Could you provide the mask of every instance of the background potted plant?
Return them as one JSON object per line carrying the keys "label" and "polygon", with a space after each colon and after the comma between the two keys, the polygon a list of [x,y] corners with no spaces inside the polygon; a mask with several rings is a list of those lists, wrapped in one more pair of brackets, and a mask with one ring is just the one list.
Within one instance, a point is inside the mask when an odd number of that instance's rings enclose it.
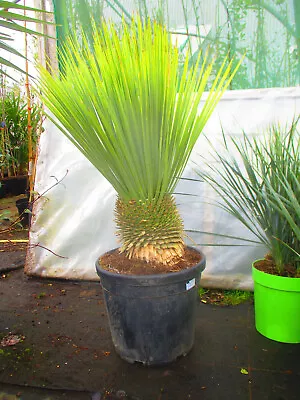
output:
{"label": "background potted plant", "polygon": [[262,334],[267,337],[281,342],[300,343],[300,181],[300,135],[297,129],[298,119],[294,119],[290,127],[283,128],[278,124],[273,124],[263,139],[249,138],[245,133],[241,141],[224,139],[225,145],[223,151],[214,153],[214,162],[209,164],[206,171],[198,169],[199,176],[210,184],[223,200],[221,207],[239,220],[255,235],[259,242],[265,245],[270,250],[263,260],[259,260],[253,263],[253,269],[256,328]]}
{"label": "background potted plant", "polygon": [[238,67],[225,61],[211,85],[211,89],[200,114],[198,108],[201,97],[209,82],[213,64],[208,61],[208,57],[200,54],[194,66],[189,69],[188,58],[180,72],[178,50],[171,43],[169,34],[164,26],[149,20],[144,22],[137,16],[129,26],[123,21],[121,28],[104,22],[99,30],[94,25],[93,44],[86,40],[83,32],[81,39],[69,38],[60,56],[63,68],[60,76],[53,75],[45,69],[41,69],[40,87],[43,101],[56,118],[49,117],[114,187],[118,195],[115,210],[116,225],[121,247],[105,254],[97,264],[97,271],[101,279],[108,312],[112,337],[117,353],[130,362],[139,361],[145,364],[159,364],[169,362],[188,352],[193,344],[196,297],[200,276],[205,264],[205,258],[202,253],[187,247],[183,240],[183,222],[180,216],[172,193],[183,171],[195,143],[222,94],[226,90]]}
{"label": "background potted plant", "polygon": [[[1,142],[0,146],[1,150],[1,179],[6,189],[7,194],[17,195],[25,192],[27,188],[28,158],[28,110],[27,99],[21,93],[19,89],[9,91],[3,96],[2,103],[2,119]],[[31,109],[32,145],[36,147],[39,129],[41,125],[42,116],[41,105],[32,102]]]}
{"label": "background potted plant", "polygon": [[[26,35],[31,34],[44,37],[43,33],[27,28],[26,23],[52,24],[42,18],[36,18],[26,15],[26,12],[37,12],[48,15],[52,13],[43,10],[18,4],[18,1],[9,2],[4,0],[0,0],[0,47],[1,51],[0,64],[1,87],[0,110],[1,115],[0,122],[0,178],[2,182],[0,194],[3,196],[10,194],[16,195],[24,192],[27,187],[27,181],[28,157],[28,134],[32,132],[32,141],[35,142],[37,137],[36,132],[37,126],[40,120],[40,106],[34,105],[29,105],[30,101],[21,95],[20,89],[16,86],[8,92],[5,83],[6,77],[16,80],[10,76],[11,69],[26,74],[28,64],[28,60],[23,54],[16,50],[12,44],[14,40],[11,32],[21,32]],[[18,56],[20,60],[23,59],[26,64],[26,71],[21,68],[9,59],[10,55]],[[32,116],[30,125],[28,117],[29,108]],[[27,81],[27,92],[29,92]]]}

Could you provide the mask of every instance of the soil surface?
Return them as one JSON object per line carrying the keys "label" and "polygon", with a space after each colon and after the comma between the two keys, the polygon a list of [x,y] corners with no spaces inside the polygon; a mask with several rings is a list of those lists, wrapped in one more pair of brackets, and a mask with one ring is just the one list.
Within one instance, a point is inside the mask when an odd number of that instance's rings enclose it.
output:
{"label": "soil surface", "polygon": [[100,259],[101,267],[109,271],[120,274],[133,275],[141,275],[160,274],[174,272],[178,272],[182,270],[190,268],[194,266],[200,262],[202,258],[198,251],[190,248],[185,249],[184,257],[176,264],[171,266],[159,263],[147,262],[142,260],[132,259],[127,258],[124,253],[120,253],[118,249],[114,250],[103,255]]}

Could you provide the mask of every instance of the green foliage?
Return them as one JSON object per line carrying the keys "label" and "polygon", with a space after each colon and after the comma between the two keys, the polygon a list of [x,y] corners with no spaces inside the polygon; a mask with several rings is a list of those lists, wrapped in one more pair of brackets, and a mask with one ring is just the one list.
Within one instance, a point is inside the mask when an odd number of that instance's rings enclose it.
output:
{"label": "green foliage", "polygon": [[63,55],[66,72],[60,77],[53,77],[43,68],[40,86],[43,93],[43,99],[50,110],[59,120],[58,125],[66,135],[87,157],[112,184],[123,200],[139,199],[144,200],[163,197],[166,193],[172,193],[197,139],[205,124],[230,80],[229,68],[220,70],[211,92],[199,116],[198,107],[205,86],[212,68],[212,64],[203,64],[199,75],[198,68],[188,71],[187,61],[180,84],[178,78],[178,53],[169,41],[167,31],[157,24],[153,28],[149,22],[144,30],[139,20],[137,29],[135,20],[129,28],[123,23],[124,34],[120,40],[117,30],[104,23],[102,32],[94,30],[95,54],[87,45],[83,51],[80,44],[74,39],[68,40]]}
{"label": "green foliage", "polygon": [[[0,0],[0,48],[2,55],[4,50],[10,53],[25,58],[21,53],[14,49],[14,47],[7,43],[13,41],[13,39],[10,34],[6,33],[3,28],[16,32],[22,32],[35,35],[39,35],[43,36],[41,33],[25,28],[23,24],[20,24],[25,21],[28,22],[46,23],[45,21],[35,18],[29,17],[24,15],[24,11],[28,11],[45,12],[45,11],[38,9],[17,4],[16,2]],[[4,66],[18,70],[20,72],[24,73],[24,71],[14,64],[9,61],[6,57],[0,56],[0,74],[9,76],[3,68]],[[17,12],[21,11],[23,14]]]}
{"label": "green foliage", "polygon": [[259,241],[268,247],[280,274],[284,271],[285,266],[292,265],[300,269],[300,185],[299,181],[300,171],[300,137],[297,128],[298,120],[295,120],[289,128],[284,129],[280,126],[274,124],[267,133],[264,139],[250,138],[244,133],[243,140],[238,141],[234,139],[229,140],[224,137],[225,146],[223,151],[215,154],[215,163],[207,164],[207,171],[198,170],[200,177],[211,185],[224,202],[219,204],[223,209],[235,217],[255,235]]}
{"label": "green foliage", "polygon": [[[64,0],[63,2],[60,0],[53,0],[53,3],[57,28],[57,42],[58,48],[62,48],[66,39],[70,36],[74,36],[74,38],[80,36],[82,31],[84,31],[86,39],[92,49],[93,46],[93,33],[94,29],[91,20],[93,19],[98,26],[100,26],[103,15],[104,0]],[[59,53],[59,61],[62,62],[61,56]]]}
{"label": "green foliage", "polygon": [[216,305],[237,305],[249,301],[253,300],[253,293],[248,291],[236,290],[209,289],[199,288],[198,294],[200,295],[201,302]]}
{"label": "green foliage", "polygon": [[[9,221],[13,220],[11,218],[11,211],[9,210],[2,210],[0,213],[0,221],[5,220],[11,220]],[[1,183],[0,185],[1,187]]]}
{"label": "green foliage", "polygon": [[253,293],[248,291],[234,290],[225,290],[224,293],[224,304],[229,305],[237,305],[253,299]]}
{"label": "green foliage", "polygon": [[64,67],[61,76],[54,76],[45,69],[41,69],[40,87],[45,104],[57,119],[52,120],[61,130],[115,188],[121,201],[125,203],[133,201],[154,205],[164,201],[166,195],[171,194],[179,179],[197,139],[220,98],[228,86],[236,70],[230,75],[232,63],[226,68],[224,64],[219,70],[200,114],[198,108],[203,93],[214,65],[199,56],[195,66],[190,69],[187,58],[180,77],[178,68],[179,62],[178,51],[171,43],[168,32],[162,25],[148,21],[144,25],[138,16],[129,26],[123,19],[121,34],[115,26],[104,21],[100,31],[94,24],[93,45],[92,50],[83,32],[81,41],[70,35],[61,54]]}
{"label": "green foliage", "polygon": [[[28,162],[28,110],[27,99],[21,95],[20,90],[7,92],[2,101],[1,109],[2,119],[2,123],[0,147],[0,166],[1,170],[0,175],[5,176],[13,176],[27,174]],[[41,121],[42,114],[40,105],[34,102],[31,106],[31,121],[33,145],[36,145],[38,135],[38,131]]]}

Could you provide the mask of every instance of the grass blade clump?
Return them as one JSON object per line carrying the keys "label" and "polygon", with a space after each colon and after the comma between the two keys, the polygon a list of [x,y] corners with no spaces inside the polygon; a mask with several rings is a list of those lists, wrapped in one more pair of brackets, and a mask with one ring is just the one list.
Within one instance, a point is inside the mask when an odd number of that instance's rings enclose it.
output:
{"label": "grass blade clump", "polygon": [[242,140],[233,139],[229,140],[224,137],[225,144],[223,153],[216,153],[214,157],[215,163],[208,165],[207,171],[197,170],[198,174],[213,187],[222,199],[219,205],[226,211],[243,223],[258,239],[262,243],[267,246],[279,273],[283,274],[286,267],[294,267],[300,269],[300,155],[300,136],[297,127],[298,119],[293,121],[290,127],[284,129],[278,124],[274,124],[268,131],[263,139],[251,138],[244,134]]}

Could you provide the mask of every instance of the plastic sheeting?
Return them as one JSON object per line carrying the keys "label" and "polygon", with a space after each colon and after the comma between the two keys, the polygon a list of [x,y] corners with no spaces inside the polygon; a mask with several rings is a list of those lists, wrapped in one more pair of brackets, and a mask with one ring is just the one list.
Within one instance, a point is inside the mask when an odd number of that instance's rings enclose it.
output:
{"label": "plastic sheeting", "polygon": [[[25,270],[27,274],[44,277],[72,279],[98,280],[95,270],[95,261],[99,255],[118,246],[114,233],[115,229],[113,213],[116,192],[102,176],[49,120],[41,137],[35,189],[39,194],[43,194],[34,204],[29,246]],[[300,111],[300,88],[287,88],[285,89],[273,89],[230,91],[226,92],[206,126],[203,133],[221,150],[217,141],[221,141],[222,127],[227,135],[241,136],[243,130],[250,135],[262,135],[272,122],[289,123]],[[184,228],[244,237],[250,237],[246,229],[232,217],[212,204],[218,200],[215,193],[206,183],[181,180],[176,190],[176,196],[179,208],[185,224]],[[243,247],[229,246],[202,246],[207,258],[207,265],[202,278],[203,286],[210,287],[252,289],[251,267],[252,261],[264,255],[267,250],[261,246],[247,246]],[[201,136],[196,144],[189,163],[183,177],[196,178],[195,163],[203,167],[201,156],[209,157],[209,148],[205,137]],[[188,243],[230,244],[234,242],[209,235],[193,234],[191,239],[187,238]],[[179,193],[193,194],[196,196],[187,196]]]}

